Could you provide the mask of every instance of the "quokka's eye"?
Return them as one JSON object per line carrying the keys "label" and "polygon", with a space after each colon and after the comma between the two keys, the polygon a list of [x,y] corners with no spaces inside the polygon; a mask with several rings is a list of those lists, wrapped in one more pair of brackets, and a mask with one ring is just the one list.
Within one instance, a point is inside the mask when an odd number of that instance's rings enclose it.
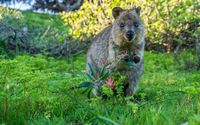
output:
{"label": "quokka's eye", "polygon": [[134,21],[134,26],[137,27],[139,27],[139,23],[135,22]]}
{"label": "quokka's eye", "polygon": [[126,25],[124,23],[120,23],[120,28],[122,28]]}

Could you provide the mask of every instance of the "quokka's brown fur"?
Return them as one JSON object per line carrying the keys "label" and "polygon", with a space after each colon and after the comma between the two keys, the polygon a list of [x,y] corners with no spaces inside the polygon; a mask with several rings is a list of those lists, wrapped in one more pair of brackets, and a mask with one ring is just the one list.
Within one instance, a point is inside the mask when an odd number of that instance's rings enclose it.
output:
{"label": "quokka's brown fur", "polygon": [[[116,67],[116,70],[120,72],[122,74],[126,76],[126,83],[124,83],[125,93],[128,97],[134,94],[136,88],[142,74],[143,70],[143,59],[144,61],[143,55],[144,51],[145,39],[144,25],[140,17],[140,12],[141,8],[139,7],[134,7],[131,9],[125,10],[119,7],[115,7],[112,11],[113,16],[115,19],[113,23],[109,26],[106,28],[96,36],[87,53],[87,63],[91,64],[96,72],[98,72],[101,67],[102,69],[102,61],[108,63],[112,63],[112,66]],[[123,64],[116,63],[123,59],[124,61],[125,56],[130,61],[135,62],[135,66],[131,67],[123,66]],[[94,89],[92,93],[97,94],[101,91],[101,85],[97,85]],[[87,71],[90,72],[90,69],[87,64]]]}

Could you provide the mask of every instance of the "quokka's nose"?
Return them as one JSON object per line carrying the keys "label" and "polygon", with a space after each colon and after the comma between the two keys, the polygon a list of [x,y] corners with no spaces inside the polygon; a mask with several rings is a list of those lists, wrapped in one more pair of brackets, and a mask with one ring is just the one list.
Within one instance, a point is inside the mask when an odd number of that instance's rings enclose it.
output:
{"label": "quokka's nose", "polygon": [[133,36],[134,36],[134,32],[132,31],[128,31],[126,34],[127,37],[129,41],[132,40]]}

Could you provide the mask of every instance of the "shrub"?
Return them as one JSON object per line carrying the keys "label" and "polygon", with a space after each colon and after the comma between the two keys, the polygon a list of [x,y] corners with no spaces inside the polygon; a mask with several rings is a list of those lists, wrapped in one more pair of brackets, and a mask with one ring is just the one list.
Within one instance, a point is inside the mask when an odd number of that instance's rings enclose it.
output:
{"label": "shrub", "polygon": [[148,41],[147,48],[150,49],[156,49],[160,51],[168,51],[172,50],[176,47],[179,42],[186,44],[195,42],[195,38],[194,34],[199,34],[198,24],[200,16],[198,9],[198,2],[195,0],[185,0],[177,1],[171,0],[167,1],[163,0],[150,0],[146,1],[130,0],[126,0],[122,1],[116,0],[111,1],[107,0],[102,1],[98,0],[93,1],[85,1],[79,10],[75,12],[62,13],[62,17],[66,24],[71,25],[70,34],[76,38],[84,39],[95,35],[100,32],[103,28],[107,26],[113,21],[112,12],[112,7],[119,6],[127,9],[132,7],[135,5],[142,7],[142,16],[144,21],[146,25],[147,37],[147,43]]}
{"label": "shrub", "polygon": [[106,0],[102,2],[99,1],[99,0],[95,0],[92,2],[85,1],[81,7],[78,11],[66,13],[67,12],[62,13],[62,17],[66,24],[71,26],[70,29],[70,34],[74,37],[83,39],[87,37],[90,37],[96,34],[100,31],[106,26],[110,24],[113,18],[112,17],[112,8],[116,6],[121,6],[125,8],[129,8],[133,6],[133,4],[131,0],[122,1],[116,0],[110,1]]}
{"label": "shrub", "polygon": [[3,8],[5,7],[0,7],[0,20],[4,18],[5,17],[12,17],[16,19],[18,19],[22,17],[23,17],[22,13],[19,11],[13,9]]}
{"label": "shrub", "polygon": [[87,42],[81,43],[81,45],[79,40],[73,39],[69,36],[67,34],[68,28],[65,27],[63,22],[61,21],[60,16],[34,13],[31,13],[27,11],[26,12],[22,12],[12,9],[11,9],[0,7],[0,30],[3,32],[0,32],[0,41],[1,51],[11,52],[15,54],[16,53],[25,51],[29,53],[33,54],[41,52],[48,55],[52,56],[57,57],[69,56],[73,54],[78,54],[83,52],[87,46]]}

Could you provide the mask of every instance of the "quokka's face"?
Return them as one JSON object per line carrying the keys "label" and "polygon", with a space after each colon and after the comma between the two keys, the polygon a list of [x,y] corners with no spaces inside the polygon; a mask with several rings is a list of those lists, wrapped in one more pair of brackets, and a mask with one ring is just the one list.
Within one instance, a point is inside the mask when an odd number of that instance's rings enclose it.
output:
{"label": "quokka's face", "polygon": [[137,37],[140,37],[140,35],[143,31],[144,27],[143,28],[143,24],[140,18],[140,7],[135,7],[132,9],[128,10],[124,10],[119,7],[115,7],[113,10],[113,15],[115,19],[114,25],[116,34],[123,39],[123,42],[134,42]]}

